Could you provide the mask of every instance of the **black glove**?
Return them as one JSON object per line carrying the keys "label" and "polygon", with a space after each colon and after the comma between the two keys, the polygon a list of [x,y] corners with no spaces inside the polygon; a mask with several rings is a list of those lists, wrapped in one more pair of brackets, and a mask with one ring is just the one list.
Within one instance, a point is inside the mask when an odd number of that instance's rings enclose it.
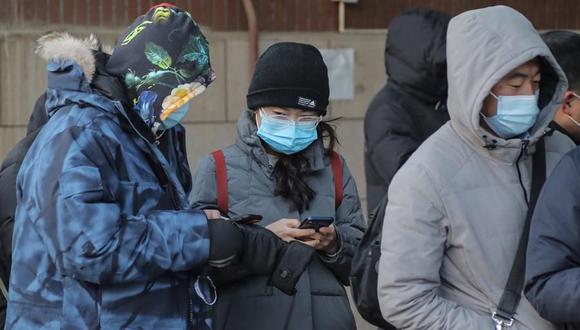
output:
{"label": "black glove", "polygon": [[258,275],[271,276],[273,285],[287,294],[295,294],[295,285],[315,254],[314,249],[300,242],[285,243],[270,231],[260,226],[236,223],[231,221],[217,220],[208,220],[210,236],[210,255],[208,264],[216,270],[220,278],[219,282],[225,282],[224,275],[231,274],[232,281],[246,275]]}

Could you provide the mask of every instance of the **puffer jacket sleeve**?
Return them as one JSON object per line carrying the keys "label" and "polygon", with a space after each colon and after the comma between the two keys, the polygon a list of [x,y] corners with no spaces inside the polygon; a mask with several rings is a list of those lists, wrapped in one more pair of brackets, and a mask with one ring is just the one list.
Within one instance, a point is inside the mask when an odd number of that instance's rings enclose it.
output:
{"label": "puffer jacket sleeve", "polygon": [[217,209],[217,198],[215,172],[215,164],[211,155],[205,155],[197,163],[193,176],[193,187],[190,196],[190,201],[193,208],[198,209]]}
{"label": "puffer jacket sleeve", "polygon": [[379,110],[374,112],[374,115],[368,115],[365,119],[365,130],[367,143],[367,147],[372,165],[388,186],[397,171],[407,160],[410,156],[418,147],[421,144],[413,138],[413,131],[415,128],[408,114],[404,114],[404,110],[397,108],[392,108],[392,104],[388,103],[381,105]]}
{"label": "puffer jacket sleeve", "polygon": [[525,295],[542,317],[550,321],[558,323],[565,322],[580,322],[580,316],[578,309],[580,302],[580,237],[580,149],[576,149],[566,155],[556,167],[545,184],[540,196],[533,216],[527,254]]}
{"label": "puffer jacket sleeve", "polygon": [[337,238],[339,241],[339,249],[335,255],[329,256],[324,254],[321,259],[333,272],[340,280],[343,284],[348,285],[352,259],[356,248],[366,229],[366,225],[363,215],[355,181],[347,165],[345,160],[341,157],[343,176],[343,198],[342,202],[336,211],[335,227],[337,232]]}
{"label": "puffer jacket sleeve", "polygon": [[444,208],[436,187],[426,170],[419,165],[406,163],[395,176],[388,192],[389,201],[385,215],[382,236],[378,284],[378,297],[383,317],[398,329],[484,329],[488,330],[493,328],[491,317],[463,307],[438,295],[438,288],[442,285],[439,273],[443,260],[447,237],[448,226],[446,224]]}
{"label": "puffer jacket sleeve", "polygon": [[[39,176],[29,185],[19,186],[19,190],[30,189],[25,195],[47,194],[33,198],[41,204],[36,208],[32,207],[27,209],[29,219],[45,244],[59,271],[64,275],[94,283],[121,283],[151,280],[163,273],[189,271],[205,264],[209,253],[209,243],[207,221],[202,212],[191,210],[154,211],[147,214],[137,214],[132,210],[139,209],[141,205],[120,204],[115,191],[124,184],[116,178],[119,165],[116,158],[120,153],[122,141],[87,127],[72,127],[55,136],[54,140],[46,144],[35,163],[38,168],[32,170],[32,175],[45,168],[48,172]],[[136,189],[130,183],[126,183],[127,199],[132,198],[130,194]]]}

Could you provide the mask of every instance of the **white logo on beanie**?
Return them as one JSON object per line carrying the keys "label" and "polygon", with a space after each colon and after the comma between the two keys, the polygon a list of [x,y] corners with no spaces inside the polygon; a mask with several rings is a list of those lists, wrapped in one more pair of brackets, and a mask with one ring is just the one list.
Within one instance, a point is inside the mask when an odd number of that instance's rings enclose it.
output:
{"label": "white logo on beanie", "polygon": [[298,102],[297,100],[298,105],[307,107],[311,108],[315,108],[316,106],[316,101],[308,98],[302,97],[298,97]]}

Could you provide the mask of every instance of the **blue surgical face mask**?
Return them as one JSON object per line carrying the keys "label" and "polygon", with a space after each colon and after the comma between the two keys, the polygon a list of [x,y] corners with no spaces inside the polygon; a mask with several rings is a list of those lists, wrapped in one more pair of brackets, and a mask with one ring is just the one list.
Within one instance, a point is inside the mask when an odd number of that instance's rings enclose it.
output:
{"label": "blue surgical face mask", "polygon": [[502,138],[510,138],[521,135],[529,130],[535,123],[539,114],[538,99],[538,93],[531,95],[499,96],[489,93],[497,99],[497,114],[488,118],[482,115],[489,127]]}
{"label": "blue surgical face mask", "polygon": [[165,130],[175,126],[180,123],[187,114],[189,110],[191,102],[187,102],[173,112],[163,121],[162,120],[162,124],[161,128]]}
{"label": "blue surgical face mask", "polygon": [[261,123],[256,134],[274,150],[274,151],[289,155],[299,152],[305,149],[318,138],[316,127],[318,122],[309,123],[307,124],[301,123],[291,120],[280,120],[269,116],[262,110],[260,109]]}

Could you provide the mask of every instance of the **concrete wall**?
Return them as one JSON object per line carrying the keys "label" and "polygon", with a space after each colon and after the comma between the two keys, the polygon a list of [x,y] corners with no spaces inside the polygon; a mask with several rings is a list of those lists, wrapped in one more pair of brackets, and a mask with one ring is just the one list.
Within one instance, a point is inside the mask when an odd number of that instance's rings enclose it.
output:
{"label": "concrete wall", "polygon": [[[187,128],[189,161],[194,166],[199,158],[217,148],[224,147],[232,143],[235,135],[235,124],[240,113],[245,107],[245,97],[250,77],[248,66],[249,56],[247,35],[242,32],[206,32],[207,36],[210,41],[210,53],[212,64],[217,74],[217,79],[206,92],[195,100],[184,124]],[[260,53],[273,43],[280,41],[294,41],[311,43],[320,48],[355,48],[355,98],[351,101],[331,102],[327,118],[343,117],[336,123],[339,139],[341,144],[340,149],[356,179],[363,204],[366,204],[363,159],[363,118],[367,105],[376,92],[385,82],[383,59],[384,31],[365,31],[367,32],[327,33],[264,33],[260,35]],[[4,34],[0,34],[0,158],[2,159],[13,145],[25,135],[27,122],[36,98],[46,89],[46,78],[45,63],[33,53],[34,41],[46,31],[38,29],[25,30],[20,27],[18,30],[3,29]],[[77,27],[74,31],[80,36],[94,31],[105,43],[112,44],[121,30],[82,30]],[[358,318],[360,329],[372,329]]]}

